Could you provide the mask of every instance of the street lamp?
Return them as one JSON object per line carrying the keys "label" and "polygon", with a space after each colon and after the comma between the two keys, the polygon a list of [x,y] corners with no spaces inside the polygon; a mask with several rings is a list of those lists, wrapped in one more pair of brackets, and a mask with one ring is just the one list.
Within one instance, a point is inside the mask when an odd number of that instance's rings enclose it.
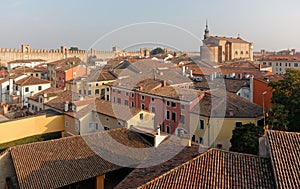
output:
{"label": "street lamp", "polygon": [[265,109],[264,105],[265,107],[264,102],[264,96],[267,92],[268,91],[264,91],[262,94],[261,92],[262,96],[263,109],[263,113],[264,119],[263,117],[264,121],[264,128],[266,124],[265,121]]}

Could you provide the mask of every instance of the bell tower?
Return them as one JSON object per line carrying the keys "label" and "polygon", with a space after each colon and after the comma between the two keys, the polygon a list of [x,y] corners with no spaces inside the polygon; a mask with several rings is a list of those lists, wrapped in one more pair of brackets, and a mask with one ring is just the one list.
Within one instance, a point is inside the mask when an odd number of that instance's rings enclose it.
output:
{"label": "bell tower", "polygon": [[208,22],[206,19],[206,26],[205,30],[204,39],[206,39],[210,37],[209,32],[208,26]]}

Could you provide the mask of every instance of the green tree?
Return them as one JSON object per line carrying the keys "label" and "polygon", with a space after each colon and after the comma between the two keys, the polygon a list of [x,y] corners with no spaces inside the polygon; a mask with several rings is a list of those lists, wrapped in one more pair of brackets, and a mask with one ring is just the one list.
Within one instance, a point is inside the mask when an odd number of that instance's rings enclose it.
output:
{"label": "green tree", "polygon": [[264,130],[262,126],[258,126],[252,123],[242,125],[238,126],[233,130],[233,134],[232,137],[230,141],[231,142],[231,146],[230,150],[235,152],[253,154],[257,155],[258,154],[259,144],[259,137],[263,135],[264,134]]}
{"label": "green tree", "polygon": [[289,122],[288,119],[288,111],[284,106],[280,104],[277,104],[272,107],[271,108],[269,112],[269,116],[268,116],[267,120],[269,127],[269,129],[275,130],[279,130],[284,131],[288,130],[288,126],[287,128]]}
{"label": "green tree", "polygon": [[160,54],[164,54],[165,53],[163,49],[159,47],[154,49],[149,53],[152,55]]}
{"label": "green tree", "polygon": [[272,97],[273,108],[271,109],[269,119],[268,118],[269,123],[275,123],[275,128],[279,126],[278,124],[284,125],[278,128],[282,128],[286,127],[286,130],[296,132],[300,132],[300,70],[296,69],[287,69],[285,74],[283,75],[283,79],[279,81],[275,82],[270,82],[269,85],[272,89],[273,96]]}

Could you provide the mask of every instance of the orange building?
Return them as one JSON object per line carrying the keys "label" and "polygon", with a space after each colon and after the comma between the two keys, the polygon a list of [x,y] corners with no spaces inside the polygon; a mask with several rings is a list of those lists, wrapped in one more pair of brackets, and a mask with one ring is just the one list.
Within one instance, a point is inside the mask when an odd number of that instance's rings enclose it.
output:
{"label": "orange building", "polygon": [[279,75],[275,74],[276,75],[270,75],[261,77],[253,78],[253,103],[257,104],[263,107],[268,110],[270,108],[271,104],[272,92],[272,88],[268,86],[269,82],[275,82],[283,78]]}

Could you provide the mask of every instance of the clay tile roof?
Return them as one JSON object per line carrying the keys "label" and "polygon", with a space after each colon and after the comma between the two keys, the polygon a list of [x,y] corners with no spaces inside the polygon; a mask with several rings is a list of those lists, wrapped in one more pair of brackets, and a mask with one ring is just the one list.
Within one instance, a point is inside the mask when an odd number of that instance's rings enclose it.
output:
{"label": "clay tile roof", "polygon": [[[119,119],[127,121],[137,114],[143,110],[134,107],[130,107],[122,105],[116,103],[112,103],[104,100],[97,99],[95,102],[95,107],[97,112],[111,117],[115,117]],[[144,109],[143,111],[145,111]]]}
{"label": "clay tile roof", "polygon": [[207,150],[206,148],[193,143],[192,146],[187,146],[182,149],[179,153],[167,161],[163,161],[164,157],[164,153],[169,153],[174,149],[170,148],[171,142],[173,142],[172,146],[178,147],[176,145],[177,141],[172,141],[175,139],[169,139],[166,141],[159,145],[157,150],[148,157],[143,161],[150,162],[157,161],[161,161],[161,163],[157,165],[153,166],[144,166],[147,168],[137,168],[132,171],[125,179],[116,186],[116,189],[128,188],[136,188],[148,182],[182,164],[189,161],[203,152]]}
{"label": "clay tile roof", "polygon": [[[116,157],[124,157],[124,155],[121,156],[111,149],[106,147],[108,145],[101,140],[110,136],[117,141],[127,146],[135,148],[143,148],[152,147],[138,134],[130,131],[124,128],[120,129],[117,129],[106,132],[101,132],[83,136],[68,137],[60,139],[34,143],[13,147],[10,150],[15,170],[17,175],[20,188],[24,189],[57,188],[81,181],[101,175],[122,168],[119,166],[111,163],[102,158],[94,152],[88,144],[87,146],[87,141],[95,147],[98,147],[106,149],[108,153],[112,153]],[[138,160],[138,153],[136,157]]]}
{"label": "clay tile roof", "polygon": [[239,37],[235,38],[225,37],[213,36],[210,38],[215,38],[219,40],[223,40],[227,41],[231,43],[251,43],[249,42],[248,42]]}
{"label": "clay tile roof", "polygon": [[275,131],[268,130],[266,133],[267,140],[270,148],[269,151],[271,159],[275,177],[277,188],[300,188],[300,173],[299,166],[300,158],[299,160],[300,154],[300,133],[285,132],[279,131]]}
{"label": "clay tile roof", "polygon": [[143,189],[149,189],[170,188],[174,189],[189,188],[268,188],[272,189],[275,187],[270,164],[268,159],[266,159],[256,156],[225,151],[214,149],[210,149],[192,160],[177,167],[144,185],[137,187]]}
{"label": "clay tile roof", "polygon": [[14,60],[7,63],[7,64],[18,63],[24,63],[39,62],[47,62],[45,60],[41,59],[28,59],[24,60]]}
{"label": "clay tile roof", "polygon": [[[143,110],[137,108],[121,105],[107,101],[103,100],[97,98],[97,99],[91,98],[93,99],[87,99],[83,101],[88,102],[89,105],[81,109],[80,111],[76,112],[68,112],[64,113],[72,117],[79,119],[86,115],[90,112],[95,111],[101,114],[116,118],[122,120],[126,121],[130,119],[137,114]],[[88,104],[86,103],[81,103],[84,104]],[[79,103],[82,101],[78,101]]]}
{"label": "clay tile roof", "polygon": [[[252,103],[244,98],[232,93],[228,92],[222,92],[222,90],[216,89],[209,92],[208,91],[205,95],[199,102],[191,111],[191,113],[197,114],[208,117],[224,117],[224,116],[228,118],[233,117],[238,118],[236,117],[243,118],[256,118],[262,116],[263,112],[262,107],[259,106],[253,103]],[[233,116],[229,115],[231,110],[233,112]],[[226,107],[225,112],[224,111],[222,107]]]}
{"label": "clay tile roof", "polygon": [[181,100],[189,102],[194,100],[197,98],[198,98],[204,94],[204,93],[198,90],[189,89],[178,87],[165,86],[167,87],[163,87],[157,88],[147,93],[152,94],[165,97],[174,99],[179,100]]}
{"label": "clay tile roof", "polygon": [[45,84],[49,84],[50,82],[50,81],[37,78],[32,76],[28,76],[28,77],[21,79],[15,82],[15,84],[23,86],[34,85]]}
{"label": "clay tile roof", "polygon": [[45,94],[47,94],[48,98],[50,96],[54,96],[63,91],[62,89],[59,89],[55,87],[51,87],[49,88],[48,88],[40,92],[35,94],[32,96],[28,97],[28,98],[33,100],[38,101],[39,96]]}

